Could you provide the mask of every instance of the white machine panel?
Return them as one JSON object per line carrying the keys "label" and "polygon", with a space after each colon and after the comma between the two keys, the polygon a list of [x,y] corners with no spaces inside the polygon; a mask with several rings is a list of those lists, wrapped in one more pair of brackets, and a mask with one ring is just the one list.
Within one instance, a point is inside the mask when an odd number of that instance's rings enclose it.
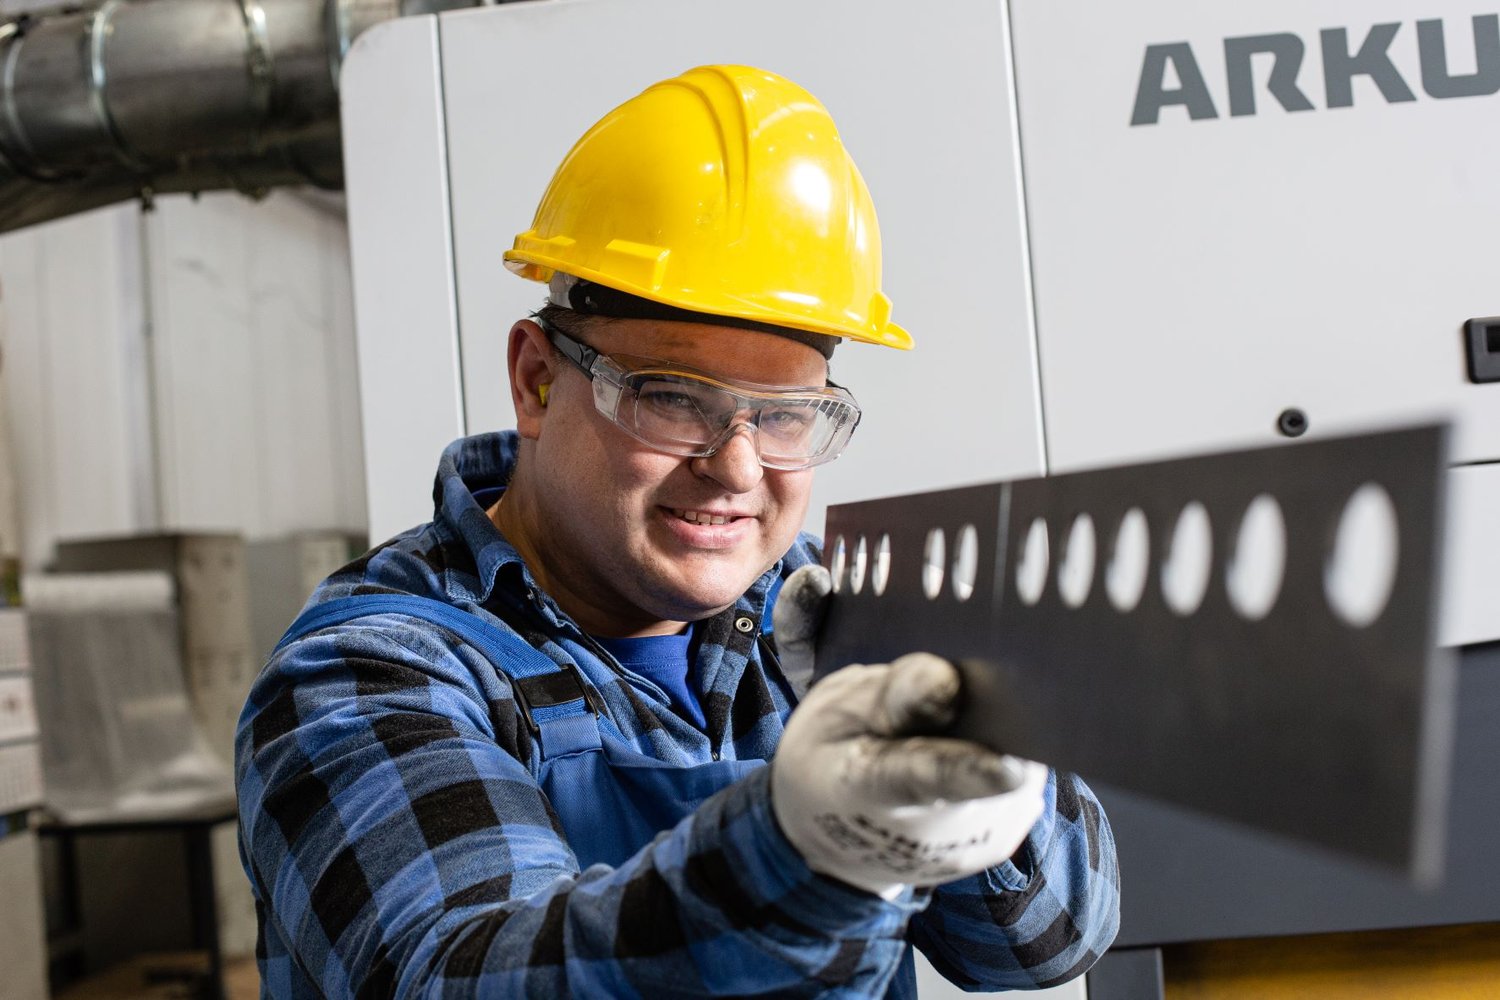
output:
{"label": "white machine panel", "polygon": [[441,448],[463,433],[463,408],[454,288],[446,138],[441,103],[437,18],[422,15],[385,22],[359,36],[349,54],[341,77],[343,145],[353,272],[370,539],[377,542],[432,517],[431,482]]}
{"label": "white machine panel", "polygon": [[918,346],[910,355],[861,345],[843,346],[833,360],[835,378],[853,390],[867,412],[853,445],[837,464],[822,470],[809,525],[821,530],[823,504],[879,494],[1042,472],[1043,464],[1006,51],[1006,20],[996,0],[963,0],[932,7],[866,4],[853,0],[631,0],[553,0],[444,14],[440,20],[465,402],[470,432],[513,425],[503,357],[509,326],[542,303],[543,288],[504,272],[500,254],[531,221],[539,196],[570,145],[600,116],[657,80],[709,62],[742,62],[777,71],[808,88],[829,107],[872,192],[881,220],[886,290],[895,303],[894,319],[911,330]]}
{"label": "white machine panel", "polygon": [[1251,5],[1155,0],[1146,5],[1084,0],[1015,0],[1013,18],[1026,194],[1032,242],[1047,445],[1054,472],[1275,440],[1277,415],[1289,406],[1305,410],[1312,435],[1440,414],[1456,417],[1455,462],[1500,459],[1500,386],[1468,383],[1461,330],[1465,319],[1500,315],[1500,190],[1493,165],[1500,159],[1500,32],[1490,0],[1272,0]]}
{"label": "white machine panel", "polygon": [[[352,51],[342,80],[372,535],[377,540],[430,516],[430,478],[439,448],[454,436],[512,424],[503,366],[508,326],[541,303],[541,288],[506,274],[500,260],[569,144],[596,118],[652,81],[707,61],[745,61],[778,70],[808,86],[830,106],[881,210],[888,289],[919,347],[911,355],[850,345],[835,358],[836,377],[856,390],[868,413],[850,453],[820,474],[808,525],[818,528],[826,503],[1276,441],[1276,417],[1290,406],[1306,412],[1314,435],[1440,415],[1457,419],[1454,460],[1462,464],[1500,459],[1500,386],[1468,383],[1460,325],[1470,317],[1500,314],[1494,239],[1500,190],[1490,179],[1500,140],[1492,126],[1500,92],[1500,19],[1473,0],[1272,2],[1243,9],[1170,0],[1128,9],[1087,0],[957,0],[938,8],[772,0],[748,9],[736,0],[552,0],[397,20],[366,33]],[[1474,642],[1500,635],[1500,624],[1479,600],[1500,547],[1490,543],[1474,498],[1491,493],[1487,475],[1454,483],[1443,641]],[[1020,156],[1024,153],[1026,214],[1021,213]]]}
{"label": "white machine panel", "polygon": [[1448,476],[1448,523],[1443,560],[1441,615],[1439,623],[1439,641],[1445,645],[1455,646],[1490,641],[1500,637],[1500,515],[1500,464],[1491,463],[1451,469]]}

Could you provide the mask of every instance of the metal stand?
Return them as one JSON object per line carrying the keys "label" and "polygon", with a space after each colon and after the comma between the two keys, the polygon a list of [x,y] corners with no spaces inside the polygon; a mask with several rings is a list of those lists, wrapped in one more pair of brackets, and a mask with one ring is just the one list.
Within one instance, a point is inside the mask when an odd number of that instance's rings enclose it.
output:
{"label": "metal stand", "polygon": [[208,968],[197,980],[197,996],[203,1000],[224,1000],[223,961],[219,936],[216,889],[214,884],[211,837],[215,826],[237,819],[236,804],[219,802],[197,810],[173,814],[69,823],[47,818],[38,826],[38,835],[54,840],[58,846],[64,902],[69,927],[49,939],[49,962],[52,970],[53,988],[83,973],[86,966],[82,933],[83,919],[82,893],[78,875],[77,838],[87,836],[173,832],[183,839],[193,931],[193,946],[207,955]]}

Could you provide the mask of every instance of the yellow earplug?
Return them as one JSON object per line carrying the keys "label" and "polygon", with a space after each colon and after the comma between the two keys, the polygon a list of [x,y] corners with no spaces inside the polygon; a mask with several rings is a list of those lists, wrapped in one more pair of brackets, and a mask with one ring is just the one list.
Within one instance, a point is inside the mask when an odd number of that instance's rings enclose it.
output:
{"label": "yellow earplug", "polygon": [[544,383],[538,386],[537,392],[540,402],[543,407],[547,406],[548,400],[548,396],[550,392],[550,383]]}

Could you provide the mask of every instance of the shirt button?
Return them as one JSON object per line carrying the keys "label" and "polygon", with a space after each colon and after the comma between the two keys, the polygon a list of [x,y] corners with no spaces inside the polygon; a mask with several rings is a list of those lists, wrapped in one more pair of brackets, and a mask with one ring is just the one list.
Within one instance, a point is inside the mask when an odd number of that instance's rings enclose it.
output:
{"label": "shirt button", "polygon": [[749,633],[754,629],[755,625],[754,621],[749,616],[741,616],[736,619],[735,624],[736,629],[742,633]]}
{"label": "shirt button", "polygon": [[713,761],[719,761],[721,756],[720,751],[716,749],[711,752],[711,757]]}

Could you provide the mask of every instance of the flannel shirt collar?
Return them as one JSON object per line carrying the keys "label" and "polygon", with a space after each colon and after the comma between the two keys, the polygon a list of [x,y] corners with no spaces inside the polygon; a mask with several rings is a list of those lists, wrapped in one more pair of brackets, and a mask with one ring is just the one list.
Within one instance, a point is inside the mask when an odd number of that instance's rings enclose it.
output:
{"label": "flannel shirt collar", "polygon": [[483,603],[490,596],[501,568],[514,563],[530,588],[535,586],[517,550],[509,543],[490,520],[487,511],[503,492],[513,471],[518,451],[519,435],[514,431],[498,431],[461,438],[448,445],[441,454],[434,485],[434,523],[441,533],[466,547],[473,556],[477,579],[447,569],[442,585],[451,601]]}

